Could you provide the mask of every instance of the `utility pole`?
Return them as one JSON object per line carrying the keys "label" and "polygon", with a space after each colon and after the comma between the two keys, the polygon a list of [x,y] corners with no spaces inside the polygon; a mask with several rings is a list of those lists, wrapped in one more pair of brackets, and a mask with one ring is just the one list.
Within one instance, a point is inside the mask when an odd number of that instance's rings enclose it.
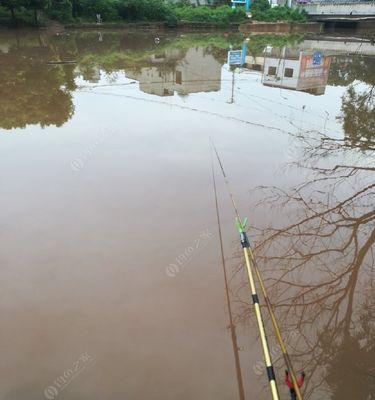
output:
{"label": "utility pole", "polygon": [[235,78],[235,69],[236,68],[232,67],[233,68],[232,75],[232,85],[231,100],[228,102],[231,104],[235,103],[234,102],[234,94]]}

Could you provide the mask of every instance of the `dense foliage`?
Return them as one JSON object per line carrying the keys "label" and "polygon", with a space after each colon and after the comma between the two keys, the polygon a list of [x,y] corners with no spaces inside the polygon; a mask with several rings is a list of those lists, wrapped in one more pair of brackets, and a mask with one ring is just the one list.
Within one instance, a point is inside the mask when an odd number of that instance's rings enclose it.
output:
{"label": "dense foliage", "polygon": [[134,21],[165,21],[169,23],[177,22],[177,20],[197,21],[206,22],[216,22],[222,25],[228,24],[233,21],[238,21],[243,20],[246,16],[242,8],[234,10],[227,6],[216,7],[194,7],[183,1],[180,3],[170,3],[164,0],[0,0],[0,15],[4,13],[4,9],[8,11],[14,21],[18,17],[27,21],[31,10],[37,23],[38,19],[38,11],[43,11],[46,17],[59,20],[65,22],[76,19],[84,21],[96,21],[96,14],[100,14],[103,21],[107,22],[123,20]]}
{"label": "dense foliage", "polygon": [[26,12],[26,16],[28,16],[28,11],[32,12],[34,16],[34,20],[37,21],[38,19],[38,11],[45,10],[50,7],[50,0],[0,0],[0,6],[4,9],[9,10],[11,14],[12,20],[16,20],[16,12],[22,11],[24,17]]}
{"label": "dense foliage", "polygon": [[[216,7],[195,7],[185,0],[176,3],[169,0],[0,0],[0,16],[8,14],[13,20],[22,19],[28,22],[41,23],[41,19],[54,19],[64,22],[74,21],[91,22],[96,21],[96,15],[100,14],[103,22],[115,22],[123,20],[130,21],[163,21],[172,26],[176,25],[177,21],[201,22],[216,23],[220,26],[226,26],[234,22],[242,22],[247,18],[243,7],[232,9],[227,4]],[[252,6],[251,12],[255,20],[273,21],[282,20],[292,20],[303,21],[306,16],[298,11],[284,6],[271,8],[267,0],[256,0]]]}
{"label": "dense foliage", "polygon": [[172,8],[179,21],[180,20],[195,22],[215,22],[221,25],[227,25],[233,22],[241,22],[246,18],[246,14],[243,8],[237,8],[233,10],[229,7],[224,5],[216,8],[204,7],[193,7],[185,5],[178,5]]}
{"label": "dense foliage", "polygon": [[252,19],[260,21],[272,22],[283,21],[290,21],[305,22],[307,19],[307,13],[303,12],[296,8],[290,8],[286,6],[281,6],[271,7],[267,0],[255,0],[251,7]]}

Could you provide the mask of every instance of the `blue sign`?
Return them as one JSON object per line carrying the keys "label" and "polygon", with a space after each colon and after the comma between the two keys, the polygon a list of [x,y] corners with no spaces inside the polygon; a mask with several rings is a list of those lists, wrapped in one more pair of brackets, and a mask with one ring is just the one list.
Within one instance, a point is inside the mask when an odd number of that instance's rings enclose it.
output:
{"label": "blue sign", "polygon": [[313,65],[321,65],[322,59],[322,53],[318,52],[314,52],[313,55]]}
{"label": "blue sign", "polygon": [[243,42],[242,46],[242,50],[229,50],[228,53],[228,64],[231,65],[238,65],[242,66],[246,63],[247,47],[247,43]]}
{"label": "blue sign", "polygon": [[243,5],[245,5],[245,9],[247,13],[250,9],[250,1],[252,0],[231,0],[232,6],[232,8],[235,8],[236,6],[236,4]]}
{"label": "blue sign", "polygon": [[243,61],[242,50],[231,50],[233,51],[228,51],[228,64],[231,65],[242,65],[243,63]]}

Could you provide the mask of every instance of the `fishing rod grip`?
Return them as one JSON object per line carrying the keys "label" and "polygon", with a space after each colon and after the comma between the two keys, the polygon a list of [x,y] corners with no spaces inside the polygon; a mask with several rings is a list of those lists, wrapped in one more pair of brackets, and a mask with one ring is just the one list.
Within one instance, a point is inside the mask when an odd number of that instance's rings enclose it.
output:
{"label": "fishing rod grip", "polygon": [[248,239],[248,237],[246,233],[247,232],[241,231],[240,236],[241,240],[241,244],[243,248],[248,248],[250,247],[250,243]]}

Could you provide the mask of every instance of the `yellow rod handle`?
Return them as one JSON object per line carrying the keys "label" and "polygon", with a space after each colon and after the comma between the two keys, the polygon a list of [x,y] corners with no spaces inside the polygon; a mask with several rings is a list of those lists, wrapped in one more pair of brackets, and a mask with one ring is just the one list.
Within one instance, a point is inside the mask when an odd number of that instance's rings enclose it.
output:
{"label": "yellow rod handle", "polygon": [[250,255],[250,257],[254,266],[261,289],[266,302],[274,329],[284,358],[285,363],[290,374],[291,378],[296,394],[298,400],[303,400],[302,394],[298,385],[296,375],[293,368],[292,364],[279,328],[274,312],[273,307],[268,297],[260,271],[255,261],[251,248],[248,248]]}
{"label": "yellow rod handle", "polygon": [[267,370],[270,386],[271,391],[273,400],[279,400],[279,395],[276,380],[274,374],[272,362],[271,357],[268,346],[267,339],[265,331],[258,298],[257,296],[255,284],[252,271],[250,259],[247,247],[244,247],[244,253],[251,292],[253,299],[255,311],[256,316],[260,335],[264,358]]}

